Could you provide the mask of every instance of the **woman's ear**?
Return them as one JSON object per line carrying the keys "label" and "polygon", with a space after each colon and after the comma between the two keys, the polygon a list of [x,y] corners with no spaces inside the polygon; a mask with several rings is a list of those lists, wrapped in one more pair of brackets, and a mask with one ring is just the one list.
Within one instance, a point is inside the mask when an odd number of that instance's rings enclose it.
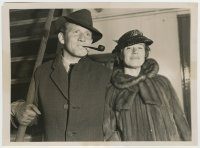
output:
{"label": "woman's ear", "polygon": [[65,43],[64,36],[64,35],[61,31],[58,35],[58,39],[61,44],[64,44]]}
{"label": "woman's ear", "polygon": [[150,49],[148,46],[145,46],[145,60],[149,57]]}

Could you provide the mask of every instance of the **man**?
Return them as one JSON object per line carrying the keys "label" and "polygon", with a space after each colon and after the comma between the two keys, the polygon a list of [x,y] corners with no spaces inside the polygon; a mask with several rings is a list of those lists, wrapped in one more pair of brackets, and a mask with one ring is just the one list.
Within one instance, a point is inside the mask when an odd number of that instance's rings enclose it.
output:
{"label": "man", "polygon": [[44,141],[103,141],[103,117],[105,98],[105,91],[110,79],[110,70],[100,64],[93,61],[87,57],[88,49],[82,46],[88,46],[102,38],[102,34],[96,29],[93,26],[90,10],[83,9],[72,13],[67,16],[59,18],[56,22],[56,24],[59,30],[58,36],[59,42],[63,45],[63,49],[54,60],[48,62],[40,66],[36,71],[34,76],[36,86],[35,103],[27,106],[26,103],[18,101],[12,104],[12,112],[13,114],[21,125],[30,125],[38,115],[43,120],[44,130]]}

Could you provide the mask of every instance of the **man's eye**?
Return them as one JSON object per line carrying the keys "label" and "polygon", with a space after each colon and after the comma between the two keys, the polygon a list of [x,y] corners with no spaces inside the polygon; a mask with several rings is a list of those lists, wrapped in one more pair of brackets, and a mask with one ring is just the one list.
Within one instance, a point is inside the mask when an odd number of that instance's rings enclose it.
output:
{"label": "man's eye", "polygon": [[91,37],[92,36],[91,33],[86,33],[86,36]]}
{"label": "man's eye", "polygon": [[77,34],[79,33],[79,30],[75,30],[74,33]]}

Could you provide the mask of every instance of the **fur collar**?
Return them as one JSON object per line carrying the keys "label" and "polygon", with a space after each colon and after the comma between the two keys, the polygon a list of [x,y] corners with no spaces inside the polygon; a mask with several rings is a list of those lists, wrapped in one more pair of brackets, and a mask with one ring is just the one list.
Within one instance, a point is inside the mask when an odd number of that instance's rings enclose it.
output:
{"label": "fur collar", "polygon": [[147,78],[151,78],[155,76],[158,72],[159,70],[159,66],[157,62],[153,59],[147,59],[143,65],[142,64],[141,71],[138,77],[134,77],[126,74],[125,75],[122,69],[118,69],[114,70],[111,78],[111,82],[116,88],[121,89],[128,89],[132,90],[131,87],[135,87],[133,86],[137,84],[142,81],[143,81]]}
{"label": "fur collar", "polygon": [[114,87],[118,89],[115,100],[115,109],[118,110],[125,109],[125,110],[129,109],[132,105],[133,100],[138,96],[138,93],[140,95],[145,104],[152,104],[161,105],[161,100],[162,96],[157,87],[154,86],[156,85],[154,82],[151,78],[152,78],[158,74],[159,68],[158,63],[153,59],[149,59],[145,61],[145,62],[142,66],[141,71],[138,77],[135,77],[125,74],[124,73],[121,69],[117,69],[113,71],[113,74],[111,78],[111,83],[112,83]]}

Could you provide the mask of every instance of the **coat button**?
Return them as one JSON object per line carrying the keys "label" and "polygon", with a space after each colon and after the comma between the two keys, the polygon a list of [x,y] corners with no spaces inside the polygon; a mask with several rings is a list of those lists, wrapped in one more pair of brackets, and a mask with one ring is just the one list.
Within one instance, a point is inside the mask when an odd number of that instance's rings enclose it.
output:
{"label": "coat button", "polygon": [[64,104],[64,109],[68,109],[68,104]]}

